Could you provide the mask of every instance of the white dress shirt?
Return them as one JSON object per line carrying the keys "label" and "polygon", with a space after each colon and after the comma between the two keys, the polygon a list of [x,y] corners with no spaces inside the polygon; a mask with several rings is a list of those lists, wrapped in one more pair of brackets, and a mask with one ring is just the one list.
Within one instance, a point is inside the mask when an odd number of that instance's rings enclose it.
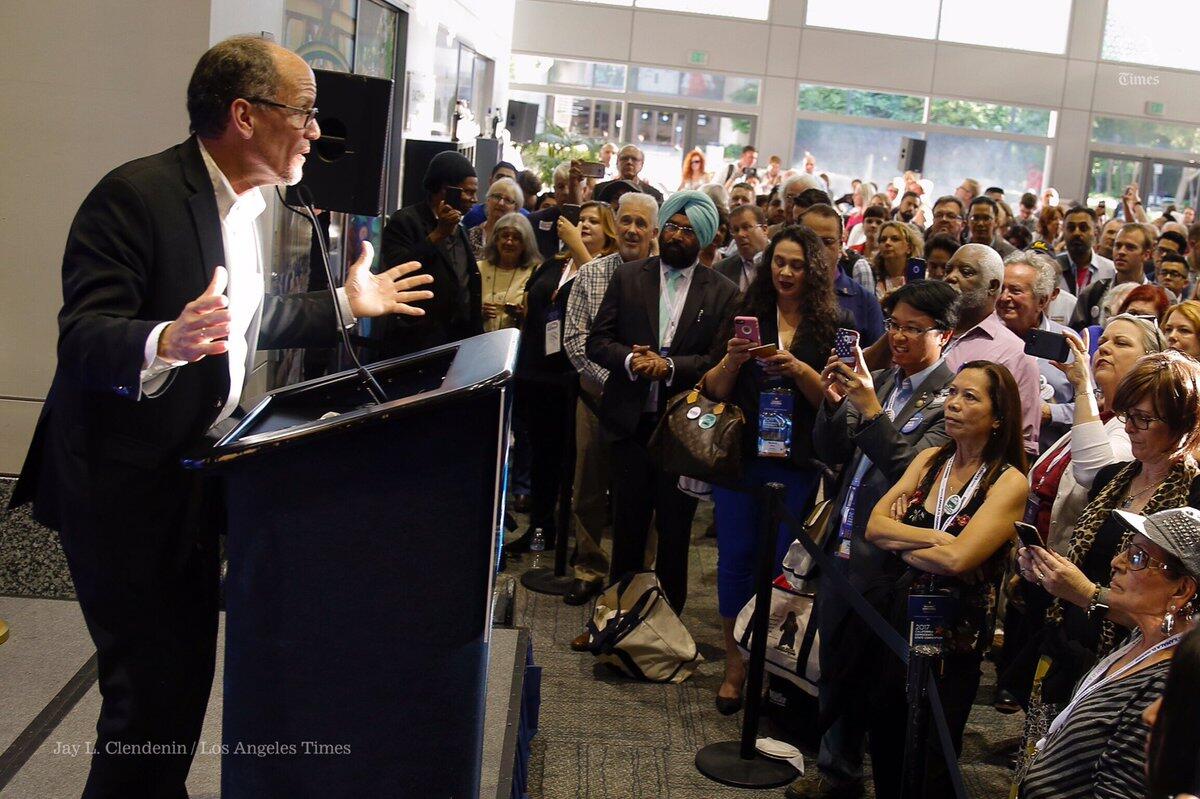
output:
{"label": "white dress shirt", "polygon": [[[256,221],[267,206],[260,190],[256,187],[238,195],[200,140],[199,149],[214,190],[221,227],[225,267],[228,274],[227,294],[230,323],[228,342],[229,394],[214,424],[228,418],[237,407],[245,382],[247,364],[256,342],[248,342],[248,332],[263,300],[264,286],[260,237]],[[157,356],[159,338],[170,322],[161,322],[152,330],[146,341],[141,376],[142,396],[153,397],[163,390],[170,369],[184,365],[186,361],[170,361]],[[353,320],[344,289],[338,288],[338,299],[347,321]]]}

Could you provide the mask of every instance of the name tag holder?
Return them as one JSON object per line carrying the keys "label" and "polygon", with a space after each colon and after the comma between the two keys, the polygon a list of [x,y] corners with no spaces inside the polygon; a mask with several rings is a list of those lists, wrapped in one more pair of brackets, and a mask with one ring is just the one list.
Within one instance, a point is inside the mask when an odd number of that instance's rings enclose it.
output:
{"label": "name tag holder", "polygon": [[546,313],[544,345],[544,354],[549,357],[562,351],[562,313],[556,308],[551,308]]}
{"label": "name tag holder", "polygon": [[795,393],[789,388],[775,388],[760,392],[759,399],[757,453],[759,457],[788,458],[791,454],[793,430],[792,417],[795,405]]}

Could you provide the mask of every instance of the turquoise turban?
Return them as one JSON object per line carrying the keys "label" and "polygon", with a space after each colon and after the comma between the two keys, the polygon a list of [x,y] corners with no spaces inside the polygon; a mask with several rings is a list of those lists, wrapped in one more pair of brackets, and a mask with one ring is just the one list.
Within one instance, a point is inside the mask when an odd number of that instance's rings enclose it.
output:
{"label": "turquoise turban", "polygon": [[658,219],[660,228],[674,216],[680,213],[686,214],[702,248],[707,247],[712,241],[716,233],[719,222],[718,211],[713,201],[703,192],[693,190],[677,192],[671,195],[661,206]]}

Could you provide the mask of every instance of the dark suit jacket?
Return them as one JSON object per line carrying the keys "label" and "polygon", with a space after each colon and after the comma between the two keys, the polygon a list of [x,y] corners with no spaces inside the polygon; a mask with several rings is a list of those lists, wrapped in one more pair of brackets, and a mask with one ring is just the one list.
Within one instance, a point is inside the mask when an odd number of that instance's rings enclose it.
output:
{"label": "dark suit jacket", "polygon": [[1112,286],[1112,278],[1094,280],[1078,295],[1075,308],[1070,319],[1070,327],[1079,333],[1089,326],[1095,324],[1099,324],[1100,304],[1105,292]]}
{"label": "dark suit jacket", "polygon": [[[225,257],[215,194],[195,138],[164,151],[123,165],[106,175],[84,200],[71,225],[62,266],[64,303],[59,314],[58,365],[12,502],[13,506],[33,498],[35,519],[57,529],[65,520],[86,531],[96,523],[95,505],[104,503],[107,519],[124,513],[145,515],[146,494],[165,490],[170,475],[181,474],[178,457],[199,442],[226,402],[229,389],[228,355],[212,356],[172,370],[165,388],[153,398],[141,396],[140,375],[146,339],[157,323],[175,319],[186,304],[201,295]],[[335,315],[327,293],[265,297],[247,336],[259,348],[334,344],[337,334]],[[246,363],[251,364],[255,347],[250,345]]]}
{"label": "dark suit jacket", "polygon": [[[651,381],[641,377],[631,382],[623,364],[633,345],[658,346],[660,290],[660,261],[658,257],[622,264],[614,272],[592,325],[586,345],[587,358],[611,371],[602,395],[600,416],[609,438],[624,438],[634,435],[650,392]],[[670,387],[663,382],[659,388],[660,407],[669,395],[690,388],[715,363],[710,354],[715,337],[732,311],[738,293],[736,285],[711,270],[696,266],[668,355],[676,367]]]}
{"label": "dark suit jacket", "polygon": [[732,255],[713,264],[713,270],[730,280],[735,286],[740,288],[740,283],[743,267],[743,262],[739,253],[736,252]]}
{"label": "dark suit jacket", "polygon": [[468,274],[467,297],[461,301],[458,280],[448,256],[443,248],[430,242],[428,236],[436,226],[436,218],[428,203],[421,200],[394,213],[383,230],[381,270],[410,261],[420,261],[424,271],[433,276],[433,284],[422,287],[433,291],[434,298],[417,304],[425,309],[425,316],[392,316],[377,320],[372,324],[372,337],[380,341],[379,350],[383,357],[406,354],[458,340],[482,333],[481,278],[473,252],[464,228],[460,225],[453,234],[460,237],[468,258]]}
{"label": "dark suit jacket", "polygon": [[[882,565],[892,555],[866,541],[865,529],[871,513],[879,499],[898,481],[917,454],[926,448],[939,446],[949,440],[944,428],[944,395],[940,394],[952,381],[954,373],[943,363],[928,376],[914,395],[897,413],[894,421],[883,415],[865,426],[858,411],[847,401],[831,412],[823,402],[813,428],[813,443],[823,461],[832,467],[843,466],[843,480],[835,500],[835,511],[831,517],[826,547],[831,553],[837,550],[842,519],[841,511],[854,474],[864,453],[873,463],[864,474],[855,498],[850,557],[847,575],[854,586],[861,591],[882,573]],[[850,607],[830,590],[821,593],[819,622],[823,641],[831,641]],[[874,372],[877,396],[882,404],[891,392],[895,381],[895,370]],[[902,433],[902,428],[920,412],[921,420],[913,430]]]}

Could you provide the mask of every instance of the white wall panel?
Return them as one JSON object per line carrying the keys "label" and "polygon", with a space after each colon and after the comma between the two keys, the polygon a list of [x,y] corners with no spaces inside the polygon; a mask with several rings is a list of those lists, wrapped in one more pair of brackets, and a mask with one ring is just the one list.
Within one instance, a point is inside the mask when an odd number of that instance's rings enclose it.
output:
{"label": "white wall panel", "polygon": [[517,0],[513,29],[512,46],[513,50],[566,55],[578,58],[601,60],[629,60],[633,12],[629,9],[569,4],[536,0]]}
{"label": "white wall panel", "polygon": [[781,25],[799,27],[804,24],[807,5],[807,0],[772,0],[770,22],[774,25]]}
{"label": "white wall panel", "polygon": [[1105,19],[1106,0],[1075,0],[1068,39],[1067,53],[1069,57],[1077,59],[1095,60],[1099,58]]}
{"label": "white wall panel", "polygon": [[695,49],[708,52],[708,65],[699,69],[759,74],[765,73],[769,26],[765,23],[744,22],[731,19],[693,16],[656,12],[636,11],[635,15],[630,50],[630,59],[639,62],[687,66],[689,53]]}
{"label": "white wall panel", "polygon": [[865,71],[869,71],[871,83],[877,88],[927,93],[932,82],[936,47],[935,43],[908,39],[892,39],[869,34],[861,34],[806,27],[802,38],[798,76],[803,82],[844,84],[863,80]]}
{"label": "white wall panel", "polygon": [[801,41],[801,29],[779,26],[771,26],[768,46],[766,71],[768,75],[793,78],[797,74]]}
{"label": "white wall panel", "polygon": [[[1089,152],[1086,147],[1073,146],[1055,147],[1053,160],[1046,185],[1056,187],[1064,199],[1070,198],[1079,199],[1086,197],[1086,191],[1090,173],[1090,163]],[[1067,109],[1059,113],[1057,134],[1059,141],[1076,142],[1087,142],[1090,132],[1090,114],[1085,111]]]}
{"label": "white wall panel", "polygon": [[1115,114],[1139,117],[1144,115],[1147,101],[1163,102],[1165,107],[1164,119],[1196,124],[1200,124],[1200,74],[1121,64],[1100,63],[1097,69],[1094,98],[1094,111],[1099,114]]}
{"label": "white wall panel", "polygon": [[796,99],[798,86],[797,80],[777,77],[768,77],[765,82],[763,96],[763,109],[759,122],[756,146],[758,147],[760,166],[765,167],[769,156],[778,155],[783,159],[785,166],[791,163],[790,159],[794,136]]}
{"label": "white wall panel", "polygon": [[1087,110],[1091,107],[1097,67],[1096,62],[1071,59],[1067,64],[1064,86],[1063,99],[1063,106],[1067,108]]}
{"label": "white wall panel", "polygon": [[990,101],[1056,107],[1061,100],[1066,60],[1058,57],[957,45],[940,44],[937,50],[936,66],[932,92],[937,96],[963,97]]}
{"label": "white wall panel", "polygon": [[42,402],[0,400],[0,475],[15,475],[19,473],[39,414],[42,406]]}

